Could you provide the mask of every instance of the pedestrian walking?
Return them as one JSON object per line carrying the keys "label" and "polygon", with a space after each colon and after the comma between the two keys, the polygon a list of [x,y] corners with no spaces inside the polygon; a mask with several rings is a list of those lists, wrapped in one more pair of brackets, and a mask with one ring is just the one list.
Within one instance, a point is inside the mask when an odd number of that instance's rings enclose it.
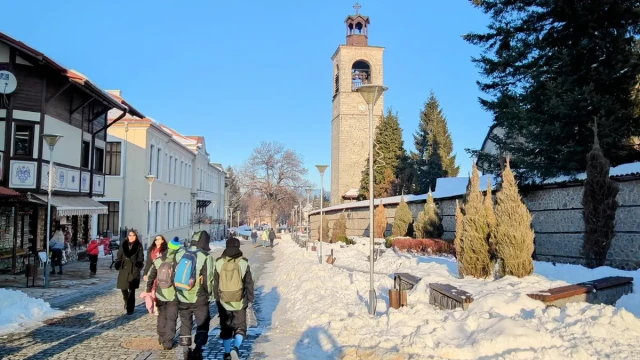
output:
{"label": "pedestrian walking", "polygon": [[268,240],[268,229],[264,229],[264,231],[262,233],[262,242],[263,248],[266,247],[266,244]]}
{"label": "pedestrian walking", "polygon": [[[148,281],[147,275],[155,260],[162,256],[166,254],[168,248],[166,239],[161,235],[157,235],[154,240],[154,242],[149,248],[147,252],[145,267],[144,266],[143,273],[144,275],[143,280]],[[157,316],[157,307],[154,301],[153,306],[151,313]],[[152,295],[155,299],[155,284],[153,284],[152,291],[147,293]],[[179,238],[175,236],[174,241],[176,238],[179,243]]]}
{"label": "pedestrian walking", "polygon": [[157,258],[153,262],[145,276],[147,278],[146,293],[149,294],[154,293],[156,301],[158,318],[157,327],[158,339],[164,350],[169,350],[173,348],[173,339],[176,332],[178,312],[178,302],[176,296],[176,291],[174,285],[174,277],[176,264],[175,257],[181,246],[179,239],[176,237],[168,244],[164,243],[167,249]]}
{"label": "pedestrian walking", "polygon": [[273,249],[274,243],[274,239],[275,241],[276,235],[274,229],[272,229],[274,228],[270,229],[268,237],[269,239],[270,245]]}
{"label": "pedestrian walking", "polygon": [[97,266],[99,251],[99,243],[96,239],[92,239],[87,248],[87,252],[90,264],[89,266],[90,268],[90,277],[94,277],[96,274],[97,270]]}
{"label": "pedestrian walking", "polygon": [[64,235],[60,228],[58,227],[53,235],[50,239],[50,243],[49,243],[51,255],[51,266],[52,266],[50,274],[55,276],[55,266],[58,265],[59,269],[58,275],[62,275],[62,259],[63,253],[65,246],[64,239]]}
{"label": "pedestrian walking", "polygon": [[[210,249],[209,245],[210,237],[206,231],[199,231],[193,234],[189,249],[180,249],[176,255],[176,267],[174,284],[178,303],[178,308],[181,324],[179,338],[183,351],[184,359],[202,359],[202,349],[207,342],[211,317],[210,316],[209,307],[213,292],[214,263],[215,261],[209,253]],[[196,333],[194,338],[195,346],[192,351],[191,347],[192,343],[191,333],[193,326],[193,317],[196,322]]]}
{"label": "pedestrian walking", "polygon": [[127,240],[119,248],[115,264],[115,268],[119,271],[117,282],[117,288],[121,290],[127,313],[129,315],[133,314],[135,306],[135,290],[139,288],[141,273],[144,263],[144,250],[142,245],[138,238],[137,232],[133,230],[129,231]]}
{"label": "pedestrian walking", "polygon": [[226,243],[226,247],[221,256],[216,260],[213,287],[220,320],[220,337],[223,342],[225,360],[239,360],[239,349],[247,333],[247,309],[254,300],[254,284],[248,260],[244,257],[240,247],[240,241],[236,238],[229,238]]}
{"label": "pedestrian walking", "polygon": [[253,245],[256,245],[258,236],[258,233],[256,229],[253,229],[251,233],[251,237]]}

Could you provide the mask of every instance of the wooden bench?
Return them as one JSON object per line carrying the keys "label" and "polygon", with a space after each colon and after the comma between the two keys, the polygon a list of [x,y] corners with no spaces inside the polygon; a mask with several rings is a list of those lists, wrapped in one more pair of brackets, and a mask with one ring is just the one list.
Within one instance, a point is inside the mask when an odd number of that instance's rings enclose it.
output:
{"label": "wooden bench", "polygon": [[569,303],[580,302],[585,302],[593,304],[603,304],[614,305],[622,296],[633,292],[633,278],[627,277],[614,276],[594,280],[577,284],[564,286],[550,289],[546,291],[539,292],[527,295],[533,299],[541,301],[547,306],[562,307]]}
{"label": "wooden bench", "polygon": [[466,310],[473,301],[473,298],[471,294],[465,291],[448,284],[431,283],[429,286],[430,291],[429,298],[429,303],[443,310],[452,310],[459,308]]}
{"label": "wooden bench", "polygon": [[421,278],[408,273],[394,273],[394,289],[399,290],[410,290],[417,285]]}

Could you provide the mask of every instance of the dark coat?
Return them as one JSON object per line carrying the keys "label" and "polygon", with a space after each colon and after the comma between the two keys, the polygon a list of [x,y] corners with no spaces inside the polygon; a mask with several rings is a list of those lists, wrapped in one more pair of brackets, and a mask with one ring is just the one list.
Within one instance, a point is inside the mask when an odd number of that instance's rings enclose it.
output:
{"label": "dark coat", "polygon": [[117,282],[117,288],[122,290],[139,288],[141,274],[144,264],[144,252],[142,244],[138,241],[131,243],[129,241],[125,241],[118,251],[116,260],[115,267],[119,272]]}
{"label": "dark coat", "polygon": [[273,242],[275,240],[276,236],[275,231],[274,233],[273,229],[269,232],[269,236],[268,236],[270,241]]}

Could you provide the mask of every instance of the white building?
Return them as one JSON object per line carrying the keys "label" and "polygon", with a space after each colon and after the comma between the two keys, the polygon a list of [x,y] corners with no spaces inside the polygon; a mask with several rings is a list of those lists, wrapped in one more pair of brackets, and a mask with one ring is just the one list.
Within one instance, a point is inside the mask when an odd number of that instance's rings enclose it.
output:
{"label": "white building", "polygon": [[[115,235],[123,228],[136,229],[143,240],[154,237],[159,233],[169,240],[176,236],[183,240],[189,237],[192,230],[204,229],[214,232],[214,237],[220,237],[225,233],[215,225],[222,217],[216,209],[221,205],[224,209],[225,173],[214,166],[209,166],[209,157],[202,137],[186,137],[171,129],[148,118],[125,117],[116,124],[110,127],[107,136],[105,160],[105,181],[108,185],[104,198],[96,199],[108,207],[110,213],[96,217],[93,229],[99,234],[110,231]],[[120,91],[109,91],[114,97],[121,98]],[[150,186],[146,175],[153,175],[155,178]],[[114,118],[119,115],[116,110],[109,114],[109,118]]]}

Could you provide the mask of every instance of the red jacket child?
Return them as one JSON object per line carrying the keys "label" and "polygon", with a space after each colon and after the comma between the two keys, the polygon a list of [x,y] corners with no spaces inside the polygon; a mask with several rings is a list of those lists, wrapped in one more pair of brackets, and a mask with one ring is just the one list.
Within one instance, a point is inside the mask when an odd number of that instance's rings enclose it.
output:
{"label": "red jacket child", "polygon": [[87,250],[88,255],[99,255],[99,244],[97,240],[93,239],[89,244]]}

